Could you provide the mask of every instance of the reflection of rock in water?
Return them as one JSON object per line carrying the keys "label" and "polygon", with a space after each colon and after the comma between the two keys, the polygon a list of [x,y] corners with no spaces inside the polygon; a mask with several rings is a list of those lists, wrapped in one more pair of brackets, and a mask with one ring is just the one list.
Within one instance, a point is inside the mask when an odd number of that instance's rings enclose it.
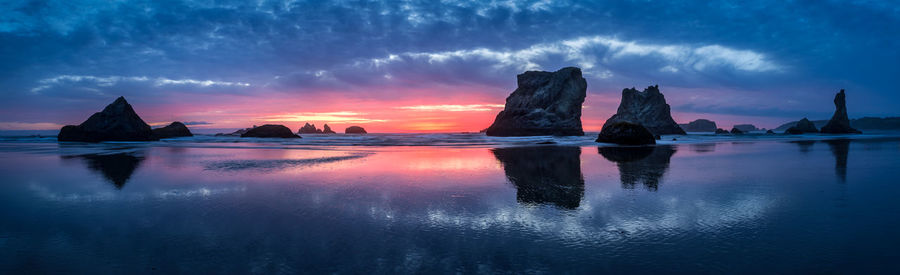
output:
{"label": "reflection of rock in water", "polygon": [[95,154],[72,156],[65,156],[62,158],[77,158],[82,159],[89,169],[98,172],[115,185],[117,189],[121,189],[125,184],[144,159],[143,157],[136,156],[126,153],[103,155]]}
{"label": "reflection of rock in water", "polygon": [[691,144],[690,147],[691,150],[698,153],[704,153],[713,152],[715,151],[716,143],[701,143],[699,144]]}
{"label": "reflection of rock in water", "polygon": [[649,147],[599,147],[598,151],[605,159],[617,163],[623,188],[628,189],[632,189],[639,183],[649,190],[654,191],[658,189],[660,179],[665,173],[669,167],[671,157],[676,153],[676,148],[669,146],[651,146]]}
{"label": "reflection of rock in water", "polygon": [[810,152],[811,148],[815,142],[816,141],[811,141],[807,140],[805,141],[790,141],[790,143],[792,143],[797,144],[799,148],[802,153],[806,153]]}
{"label": "reflection of rock in water", "polygon": [[497,148],[492,150],[495,157],[502,163],[507,178],[517,189],[517,201],[521,203],[534,204],[552,204],[562,208],[575,209],[579,207],[584,191],[584,180],[580,166],[580,157],[581,151],[579,147],[535,147]]}
{"label": "reflection of rock in water", "polygon": [[826,140],[825,142],[829,147],[831,151],[835,158],[835,172],[838,177],[842,182],[846,182],[847,174],[847,165],[850,141],[849,139],[837,139],[833,140]]}

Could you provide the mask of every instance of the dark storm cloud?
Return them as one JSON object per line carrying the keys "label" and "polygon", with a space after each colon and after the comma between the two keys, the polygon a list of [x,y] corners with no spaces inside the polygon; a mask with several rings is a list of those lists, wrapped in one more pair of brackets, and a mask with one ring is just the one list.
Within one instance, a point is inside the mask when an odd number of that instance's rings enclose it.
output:
{"label": "dark storm cloud", "polygon": [[900,31],[900,7],[883,1],[700,1],[689,3],[670,1],[347,1],[69,1],[6,1],[0,7],[0,98],[6,105],[0,113],[0,121],[46,122],[47,108],[63,108],[77,102],[102,103],[119,94],[156,105],[183,94],[213,95],[223,93],[264,97],[276,93],[312,93],[324,91],[339,91],[374,97],[397,97],[394,87],[416,88],[437,85],[481,85],[509,89],[515,86],[515,74],[534,69],[553,70],[566,66],[583,67],[592,93],[616,97],[621,88],[657,84],[668,87],[734,90],[752,94],[773,106],[749,106],[725,100],[715,104],[673,104],[674,111],[723,112],[738,110],[742,113],[793,116],[803,112],[827,112],[830,106],[803,106],[793,110],[779,109],[781,101],[808,98],[810,93],[825,97],[842,87],[855,96],[850,104],[871,114],[895,112],[900,96],[893,92],[892,76],[900,75],[897,36]]}

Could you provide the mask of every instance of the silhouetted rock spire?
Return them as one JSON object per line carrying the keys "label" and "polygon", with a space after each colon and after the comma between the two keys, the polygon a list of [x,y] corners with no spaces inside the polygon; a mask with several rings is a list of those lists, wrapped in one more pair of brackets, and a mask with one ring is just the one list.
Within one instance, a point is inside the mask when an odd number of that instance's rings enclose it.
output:
{"label": "silhouetted rock spire", "polygon": [[842,88],[833,100],[836,108],[835,112],[831,119],[821,130],[822,133],[836,134],[857,133],[861,133],[861,132],[851,127],[846,106],[846,99],[845,92]]}
{"label": "silhouetted rock spire", "polygon": [[108,105],[100,112],[95,113],[78,126],[70,125],[64,126],[60,131],[58,138],[59,141],[81,141],[88,142],[111,141],[142,141],[157,140],[152,135],[151,127],[139,117],[124,97],[119,97],[112,103]]}
{"label": "silhouetted rock spire", "polygon": [[670,106],[666,102],[657,85],[648,87],[642,92],[632,88],[622,90],[622,98],[616,114],[607,120],[604,126],[613,125],[618,122],[627,122],[641,125],[655,135],[660,135],[677,134],[682,135],[686,134],[674,120],[671,116]]}

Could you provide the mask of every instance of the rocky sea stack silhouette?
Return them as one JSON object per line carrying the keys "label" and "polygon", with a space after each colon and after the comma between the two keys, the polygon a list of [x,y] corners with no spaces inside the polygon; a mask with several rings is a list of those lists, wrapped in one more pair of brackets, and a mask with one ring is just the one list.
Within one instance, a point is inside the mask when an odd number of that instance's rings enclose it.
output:
{"label": "rocky sea stack silhouette", "polygon": [[268,124],[253,128],[240,135],[243,137],[250,137],[273,138],[299,138],[301,137],[295,134],[287,127],[282,125]]}
{"label": "rocky sea stack silhouette", "polygon": [[157,140],[153,135],[152,128],[139,117],[124,97],[119,97],[112,103],[107,106],[100,112],[95,113],[85,121],[79,125],[69,125],[62,127],[58,136],[58,141],[76,141],[89,142],[112,141],[144,141]]}
{"label": "rocky sea stack silhouette", "polygon": [[323,133],[323,131],[319,129],[316,128],[314,124],[306,123],[305,124],[305,125],[300,128],[298,132],[300,134],[310,134]]}
{"label": "rocky sea stack silhouette", "polygon": [[323,127],[323,131],[321,131],[325,134],[336,134],[336,132],[332,130],[328,124],[324,124]]}
{"label": "rocky sea stack silhouette", "polygon": [[736,128],[744,132],[758,131],[763,130],[756,127],[755,125],[751,124],[738,124],[733,126]]}
{"label": "rocky sea stack silhouette", "polygon": [[350,126],[345,129],[345,134],[366,134],[367,132],[363,127],[357,126]]}
{"label": "rocky sea stack silhouette", "polygon": [[584,135],[581,121],[582,105],[585,99],[587,84],[582,75],[581,69],[574,67],[566,67],[555,72],[535,71],[530,71],[517,75],[517,89],[507,97],[504,109],[496,117],[492,125],[485,130],[487,136],[535,136],[539,135],[580,136]]}
{"label": "rocky sea stack silhouette", "polygon": [[817,133],[820,131],[816,127],[813,122],[812,122],[806,118],[801,119],[795,126],[791,127],[784,132],[790,134],[798,134],[813,133]]}
{"label": "rocky sea stack silhouette", "polygon": [[189,137],[194,135],[190,131],[185,124],[176,121],[164,127],[155,129],[152,130],[154,140],[155,139],[159,139],[181,137]]}
{"label": "rocky sea stack silhouette", "polygon": [[715,122],[705,119],[698,119],[693,121],[686,124],[678,124],[682,129],[687,132],[716,132],[717,126]]}
{"label": "rocky sea stack silhouette", "polygon": [[835,112],[830,121],[821,129],[820,133],[837,134],[847,134],[849,133],[858,134],[862,132],[851,127],[846,104],[846,97],[845,92],[842,88],[833,100],[836,108]]}
{"label": "rocky sea stack silhouette", "polygon": [[656,137],[651,132],[641,125],[627,122],[617,122],[612,125],[605,125],[595,142],[611,143],[625,145],[640,145],[655,144]]}
{"label": "rocky sea stack silhouette", "polygon": [[604,128],[608,125],[614,125],[618,122],[627,122],[641,125],[655,135],[668,135],[672,134],[683,135],[687,133],[675,122],[671,116],[670,106],[666,102],[664,97],[659,90],[658,85],[650,86],[643,91],[639,91],[634,88],[626,89],[622,90],[622,98],[616,114],[609,118],[605,123]]}

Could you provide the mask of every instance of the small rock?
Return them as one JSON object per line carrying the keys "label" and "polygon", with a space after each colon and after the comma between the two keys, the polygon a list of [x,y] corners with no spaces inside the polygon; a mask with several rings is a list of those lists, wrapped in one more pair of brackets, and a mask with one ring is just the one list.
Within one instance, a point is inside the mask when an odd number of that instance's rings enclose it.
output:
{"label": "small rock", "polygon": [[350,126],[345,129],[345,133],[348,134],[366,134],[367,132],[365,129],[359,126]]}
{"label": "small rock", "polygon": [[243,137],[249,137],[272,138],[299,138],[301,137],[295,134],[286,126],[280,125],[267,124],[257,127],[251,129],[245,133],[240,136]]}
{"label": "small rock", "polygon": [[640,145],[655,144],[656,140],[654,136],[651,132],[641,125],[627,122],[617,122],[612,125],[604,126],[596,141],[596,142],[611,143],[625,145]]}

